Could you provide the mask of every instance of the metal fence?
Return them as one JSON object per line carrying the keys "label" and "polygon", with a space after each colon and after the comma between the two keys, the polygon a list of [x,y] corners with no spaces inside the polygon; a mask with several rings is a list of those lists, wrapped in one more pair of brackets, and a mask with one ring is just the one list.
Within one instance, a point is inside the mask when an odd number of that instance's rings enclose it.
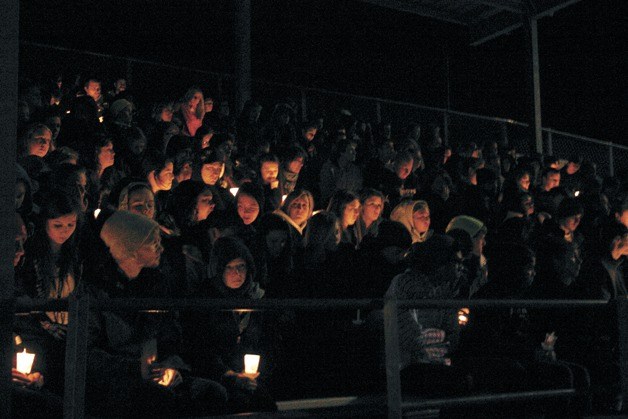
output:
{"label": "metal fence", "polygon": [[[285,84],[254,80],[252,84],[253,95],[264,108],[264,112],[270,113],[274,104],[289,99],[299,106],[299,117],[305,119],[314,115],[317,111],[344,108],[349,109],[356,118],[373,123],[390,122],[396,129],[402,129],[414,121],[425,127],[430,123],[441,126],[444,138],[454,143],[474,141],[479,144],[492,139],[513,144],[519,153],[527,154],[535,150],[533,134],[529,124],[502,118],[490,117],[411,103]],[[134,58],[95,53],[30,42],[20,42],[20,75],[36,80],[40,79],[43,71],[51,72],[46,76],[53,77],[52,70],[66,74],[94,74],[112,77],[125,76],[145,104],[179,97],[190,85],[195,85],[212,94],[219,101],[234,103],[235,85],[232,75],[212,72]],[[597,165],[599,175],[613,175],[628,171],[628,147],[618,144],[559,131],[543,127],[543,153],[563,158],[578,154]]]}
{"label": "metal fence", "polygon": [[[382,415],[387,413],[389,418],[399,418],[408,413],[430,408],[520,401],[574,396],[574,389],[567,389],[513,393],[475,395],[466,397],[439,399],[420,399],[404,400],[402,396],[399,365],[400,361],[397,315],[399,309],[408,308],[437,309],[456,309],[461,307],[498,309],[515,307],[524,308],[600,308],[609,304],[602,300],[570,300],[566,301],[548,300],[398,300],[394,298],[374,300],[274,300],[192,299],[116,299],[105,301],[94,301],[87,294],[73,296],[65,300],[43,301],[16,305],[13,299],[0,301],[4,319],[10,319],[13,313],[28,313],[53,309],[69,311],[70,319],[66,347],[66,370],[64,404],[64,418],[81,418],[85,416],[85,377],[87,362],[87,338],[90,310],[90,306],[95,305],[98,309],[107,311],[182,310],[210,311],[215,310],[285,310],[294,309],[310,311],[333,311],[351,309],[375,309],[383,307],[386,363],[386,403],[382,405],[382,399],[366,399],[370,406],[354,404],[355,409],[373,412],[373,403],[380,403],[377,407]],[[628,299],[624,298],[617,301],[622,387],[624,396],[628,395]],[[0,330],[6,339],[4,345],[6,349],[0,354],[2,365],[10,364],[7,358],[14,356],[7,343],[10,339],[11,322],[4,322]],[[4,385],[5,392],[0,399],[0,410],[9,412],[10,389]],[[341,408],[336,397],[334,408]]]}

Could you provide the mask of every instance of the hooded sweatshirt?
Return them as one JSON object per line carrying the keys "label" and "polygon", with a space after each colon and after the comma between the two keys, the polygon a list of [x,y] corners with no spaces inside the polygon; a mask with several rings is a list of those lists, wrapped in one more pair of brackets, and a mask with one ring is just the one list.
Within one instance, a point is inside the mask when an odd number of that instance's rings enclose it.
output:
{"label": "hooded sweatshirt", "polygon": [[398,204],[393,210],[390,216],[390,220],[399,222],[403,224],[412,236],[412,243],[423,242],[430,238],[434,232],[431,228],[426,233],[421,233],[415,229],[413,219],[414,207],[418,201],[414,200],[405,200]]}

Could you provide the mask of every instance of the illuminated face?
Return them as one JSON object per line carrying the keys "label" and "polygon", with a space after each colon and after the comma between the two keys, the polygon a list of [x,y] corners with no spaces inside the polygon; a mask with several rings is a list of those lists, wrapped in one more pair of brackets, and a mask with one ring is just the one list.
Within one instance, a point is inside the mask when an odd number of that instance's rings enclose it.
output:
{"label": "illuminated face", "polygon": [[199,222],[205,220],[211,214],[215,207],[215,203],[213,201],[213,196],[208,190],[197,197],[196,205],[194,215],[194,221]]}
{"label": "illuminated face", "polygon": [[160,117],[161,120],[165,122],[171,122],[173,118],[173,112],[171,108],[169,107],[164,107],[161,112]]}
{"label": "illuminated face", "polygon": [[428,231],[430,226],[431,220],[430,213],[429,209],[423,209],[418,211],[413,212],[412,218],[413,220],[413,225],[416,230],[420,233],[424,233]]}
{"label": "illuminated face", "polygon": [[163,190],[171,190],[174,177],[173,170],[173,162],[167,162],[163,169],[157,174],[156,179],[160,185]]}
{"label": "illuminated face", "polygon": [[299,197],[292,201],[288,209],[288,214],[293,221],[298,225],[303,225],[307,221],[309,214],[309,205],[307,200],[303,197]]}
{"label": "illuminated face", "polygon": [[90,80],[87,85],[84,88],[86,94],[94,99],[94,101],[98,101],[100,99],[101,95],[101,86],[100,82],[94,80]]}
{"label": "illuminated face", "polygon": [[28,154],[37,156],[42,158],[46,156],[50,148],[50,144],[52,140],[52,136],[51,131],[44,129],[43,132],[37,134],[32,138],[30,139],[28,147]]}
{"label": "illuminated face", "polygon": [[137,214],[146,216],[147,218],[154,219],[155,213],[155,200],[152,191],[146,188],[141,188],[132,192],[128,197],[128,203],[129,211]]}
{"label": "illuminated face", "polygon": [[303,137],[309,142],[311,142],[314,138],[316,136],[317,130],[316,128],[309,128],[308,130],[304,130],[303,133]]}
{"label": "illuminated face", "polygon": [[77,214],[73,213],[70,213],[57,218],[47,220],[45,228],[50,244],[54,247],[61,247],[72,235],[76,229],[77,219]]}
{"label": "illuminated face", "polygon": [[114,165],[115,160],[115,153],[112,142],[108,142],[105,146],[100,148],[98,156],[98,161],[101,168],[105,169]]}
{"label": "illuminated face", "polygon": [[410,162],[406,162],[398,163],[396,166],[396,171],[395,171],[399,179],[403,180],[407,179],[410,174],[411,174],[413,165],[413,161],[408,161]]}
{"label": "illuminated face", "polygon": [[288,237],[287,232],[280,230],[270,230],[266,236],[266,244],[269,254],[272,259],[278,258],[281,254],[287,243]]}
{"label": "illuminated face", "polygon": [[241,287],[244,283],[246,279],[247,271],[247,266],[246,261],[242,258],[237,258],[230,261],[225,267],[223,274],[223,281],[226,286],[231,289],[237,289]]}
{"label": "illuminated face", "polygon": [[568,233],[573,233],[577,229],[582,218],[582,214],[578,214],[573,216],[565,218],[560,220],[560,226]]}
{"label": "illuminated face", "polygon": [[252,197],[248,195],[244,194],[238,194],[237,210],[239,215],[245,225],[249,225],[255,221],[259,215],[260,209],[258,202]]}
{"label": "illuminated face", "polygon": [[526,215],[528,216],[533,214],[535,209],[534,204],[533,198],[531,196],[527,195],[523,198],[521,205],[524,210]]}
{"label": "illuminated face", "polygon": [[299,173],[303,167],[304,162],[303,161],[303,157],[298,157],[287,164],[286,168],[287,168],[289,172],[299,174]]}
{"label": "illuminated face", "polygon": [[267,161],[262,163],[260,170],[261,177],[264,184],[269,184],[276,180],[278,176],[279,170],[279,164],[271,161]]}
{"label": "illuminated face", "polygon": [[522,190],[527,191],[529,190],[530,182],[530,178],[529,174],[525,173],[518,181],[518,185]]}
{"label": "illuminated face", "polygon": [[119,79],[114,83],[114,87],[117,94],[118,93],[126,91],[127,84],[125,79]]}
{"label": "illuminated face", "polygon": [[619,235],[615,237],[611,245],[611,254],[614,260],[617,260],[623,256],[628,256],[628,234],[620,236]]}
{"label": "illuminated face", "polygon": [[60,131],[61,125],[61,118],[57,116],[52,116],[46,121],[45,125],[51,130],[52,134],[52,140],[56,140]]}
{"label": "illuminated face", "polygon": [[483,249],[486,244],[486,239],[485,241],[486,234],[482,233],[478,234],[473,240],[473,248],[472,252],[477,256],[481,256],[483,252]]}
{"label": "illuminated face", "polygon": [[191,109],[195,109],[198,104],[203,100],[203,96],[201,92],[197,91],[196,91],[191,99],[189,100],[188,105]]}
{"label": "illuminated face", "polygon": [[222,174],[224,169],[224,164],[220,162],[214,162],[212,163],[204,164],[201,169],[201,177],[204,183],[210,185],[215,185]]}
{"label": "illuminated face", "polygon": [[365,200],[364,204],[362,207],[362,220],[368,225],[380,218],[383,208],[383,200],[378,196],[371,196]]}
{"label": "illuminated face", "polygon": [[213,111],[214,104],[213,99],[207,98],[209,99],[205,99],[204,104],[204,109],[206,113],[209,113]]}
{"label": "illuminated face", "polygon": [[570,175],[572,175],[576,173],[580,168],[580,164],[575,163],[573,162],[569,162],[566,169],[566,173]]}
{"label": "illuminated face", "polygon": [[560,173],[558,172],[556,173],[548,173],[543,179],[543,187],[545,191],[549,191],[559,186],[560,186]]}
{"label": "illuminated face", "polygon": [[146,241],[136,252],[135,257],[136,262],[143,267],[154,268],[159,266],[161,255],[164,249],[161,244],[161,238],[159,229],[155,229],[151,236]]}
{"label": "illuminated face", "polygon": [[615,214],[617,221],[624,225],[624,226],[628,227],[628,209],[626,209],[619,212]]}
{"label": "illuminated face", "polygon": [[351,226],[355,224],[360,213],[360,203],[358,199],[355,199],[346,206],[343,212],[342,218],[344,226]]}

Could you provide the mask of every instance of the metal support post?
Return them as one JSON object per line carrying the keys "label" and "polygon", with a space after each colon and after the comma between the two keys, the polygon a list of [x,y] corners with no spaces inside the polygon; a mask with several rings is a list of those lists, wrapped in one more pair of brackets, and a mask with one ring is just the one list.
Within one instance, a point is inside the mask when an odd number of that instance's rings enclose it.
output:
{"label": "metal support post", "polygon": [[539,60],[538,35],[537,23],[537,19],[530,16],[524,20],[527,27],[528,38],[530,42],[530,63],[532,96],[533,114],[534,133],[536,152],[543,153],[542,144],[541,98]]}
{"label": "metal support post", "polygon": [[553,154],[553,135],[552,131],[547,131],[547,151],[548,155],[552,156]]}
{"label": "metal support post", "polygon": [[307,117],[307,98],[305,89],[301,88],[303,89],[300,89],[301,103],[301,119],[303,123],[307,122],[308,118]]}
{"label": "metal support post", "polygon": [[8,299],[2,298],[0,301],[0,417],[11,418],[11,396],[12,392],[11,371],[13,356],[13,343],[12,334],[14,315],[14,299]]}
{"label": "metal support post", "polygon": [[126,70],[125,79],[129,87],[132,83],[133,71],[133,64],[132,60],[128,59],[126,61]]}
{"label": "metal support post", "polygon": [[628,400],[628,298],[624,297],[619,297],[616,302],[618,329],[619,353],[619,358],[621,373],[621,386],[624,401]]}
{"label": "metal support post", "polygon": [[444,112],[443,115],[443,143],[445,144],[449,144],[449,122],[450,118],[448,112]]}
{"label": "metal support post", "polygon": [[388,418],[402,418],[402,399],[400,375],[400,354],[398,330],[398,325],[397,300],[394,296],[386,299],[383,310],[384,318],[385,345],[386,355],[387,396],[388,410]]}
{"label": "metal support post", "polygon": [[375,118],[376,124],[380,125],[382,121],[381,112],[381,103],[378,101],[376,101],[375,104]]}
{"label": "metal support post", "polygon": [[611,177],[614,176],[615,172],[614,165],[614,148],[612,143],[609,143],[608,149],[609,151],[609,174]]}
{"label": "metal support post", "polygon": [[234,113],[237,115],[241,112],[247,100],[251,98],[252,83],[251,68],[251,0],[239,0],[234,2],[235,12],[235,19],[234,37],[235,45],[234,54],[235,80],[236,92]]}
{"label": "metal support post", "polygon": [[87,349],[89,318],[89,312],[90,298],[88,294],[71,296],[69,300],[69,324],[66,343],[64,405],[64,418],[77,419],[85,417],[85,391],[87,356]]}

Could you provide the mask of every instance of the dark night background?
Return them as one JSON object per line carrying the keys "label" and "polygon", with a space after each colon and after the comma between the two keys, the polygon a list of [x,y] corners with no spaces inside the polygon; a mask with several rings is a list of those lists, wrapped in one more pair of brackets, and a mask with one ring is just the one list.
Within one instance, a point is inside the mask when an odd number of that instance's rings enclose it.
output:
{"label": "dark night background", "polygon": [[[286,0],[260,1],[252,0],[252,48],[253,78],[408,101],[435,107],[446,107],[446,63],[449,59],[451,109],[526,121],[531,120],[526,57],[527,42],[522,28],[477,47],[469,46],[470,38],[466,28],[351,0]],[[20,3],[20,39],[24,40],[193,67],[224,73],[232,72],[233,19],[230,2],[205,0],[100,1],[31,0]],[[539,21],[539,31],[543,125],[581,135],[627,144],[628,81],[626,76],[628,51],[628,2],[624,0],[584,0]]]}

